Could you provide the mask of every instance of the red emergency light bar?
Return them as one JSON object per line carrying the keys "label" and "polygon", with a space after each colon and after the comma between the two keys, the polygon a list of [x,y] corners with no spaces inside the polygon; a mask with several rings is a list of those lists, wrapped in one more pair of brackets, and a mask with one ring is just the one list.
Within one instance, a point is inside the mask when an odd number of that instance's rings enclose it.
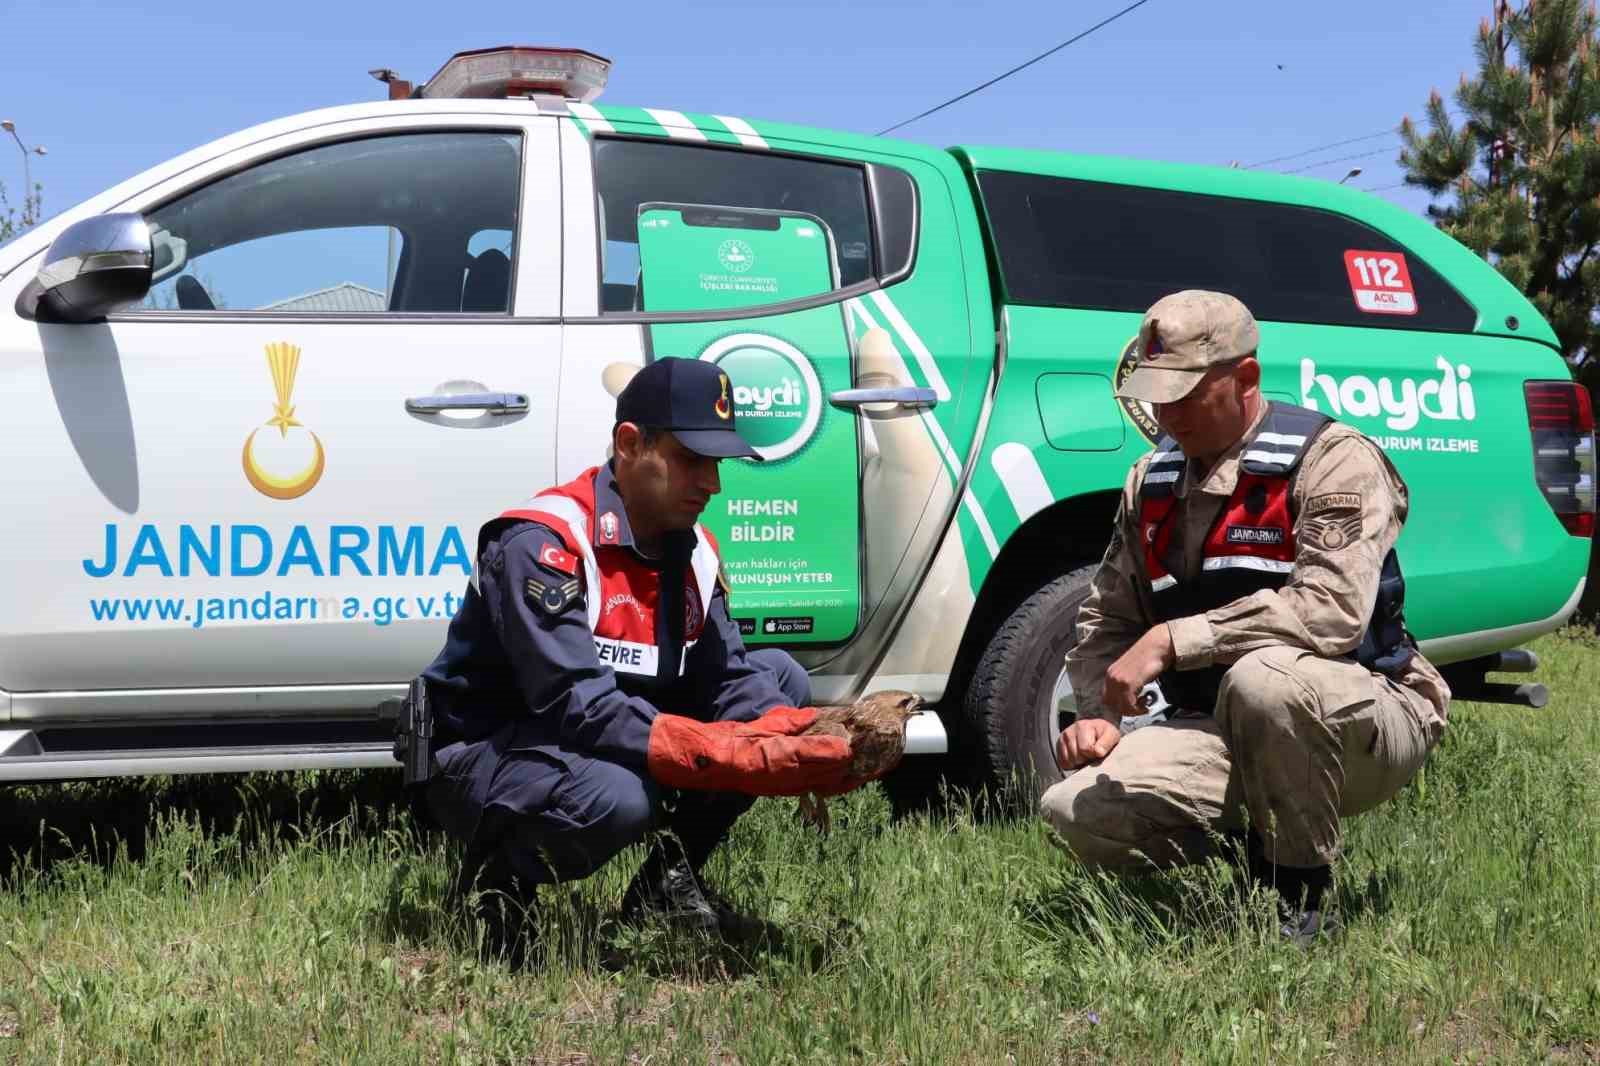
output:
{"label": "red emergency light bar", "polygon": [[519,98],[537,94],[547,94],[586,103],[598,97],[605,87],[611,64],[609,59],[580,49],[513,46],[502,46],[460,52],[451,57],[436,74],[417,90],[415,95],[422,98]]}

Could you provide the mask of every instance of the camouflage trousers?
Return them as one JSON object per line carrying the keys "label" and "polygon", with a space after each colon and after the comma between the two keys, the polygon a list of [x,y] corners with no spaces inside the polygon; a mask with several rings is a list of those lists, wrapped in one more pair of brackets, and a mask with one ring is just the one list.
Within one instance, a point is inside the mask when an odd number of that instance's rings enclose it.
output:
{"label": "camouflage trousers", "polygon": [[1186,715],[1129,732],[1106,759],[1070,774],[1041,797],[1041,814],[1076,855],[1088,864],[1108,867],[1173,866],[1202,860],[1213,851],[1218,834],[1251,826],[1261,836],[1267,860],[1298,868],[1329,864],[1339,855],[1339,818],[1367,811],[1393,796],[1411,779],[1444,729],[1442,719],[1425,697],[1349,660],[1327,659],[1299,649],[1275,647],[1248,653],[1226,672],[1213,716]]}

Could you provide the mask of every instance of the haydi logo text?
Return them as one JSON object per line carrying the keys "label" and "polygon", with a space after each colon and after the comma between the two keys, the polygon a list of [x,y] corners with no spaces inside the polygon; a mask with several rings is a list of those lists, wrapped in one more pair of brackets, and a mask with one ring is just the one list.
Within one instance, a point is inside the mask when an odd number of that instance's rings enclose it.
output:
{"label": "haydi logo text", "polygon": [[740,408],[749,408],[759,411],[766,411],[774,407],[787,408],[798,408],[802,405],[804,397],[800,382],[785,376],[778,385],[771,387],[759,387],[735,386],[733,390],[734,401]]}
{"label": "haydi logo text", "polygon": [[1423,417],[1438,421],[1473,421],[1476,415],[1475,398],[1470,384],[1471,368],[1465,364],[1453,365],[1442,355],[1435,358],[1438,377],[1422,379],[1381,377],[1375,381],[1363,375],[1353,375],[1339,379],[1330,374],[1319,374],[1312,358],[1301,359],[1300,388],[1301,405],[1313,410],[1326,410],[1335,415],[1355,417],[1385,417],[1390,430],[1405,431],[1414,428]]}

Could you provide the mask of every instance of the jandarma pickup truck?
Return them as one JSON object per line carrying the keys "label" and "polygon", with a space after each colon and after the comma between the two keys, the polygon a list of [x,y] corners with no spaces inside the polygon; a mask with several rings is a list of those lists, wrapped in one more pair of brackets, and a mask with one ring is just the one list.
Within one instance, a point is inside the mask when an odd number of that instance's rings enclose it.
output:
{"label": "jandarma pickup truck", "polygon": [[391,100],[311,112],[236,133],[132,178],[0,248],[0,497],[7,500],[0,584],[0,781],[263,768],[395,765],[377,708],[432,658],[469,579],[479,524],[605,456],[616,393],[646,361],[706,359],[727,369],[739,425],[767,462],[725,464],[724,491],[704,518],[722,545],[733,612],[749,644],[783,644],[809,666],[819,702],[888,686],[920,692],[938,710],[911,725],[912,751],[964,746],[994,771],[1057,776],[1049,746],[1074,709],[1062,662],[1127,469],[1158,433],[1148,409],[1115,398],[1142,311],[1166,292],[1198,287],[1236,294],[1259,318],[1267,394],[1342,418],[1380,443],[1411,485],[1414,506],[1400,545],[1411,629],[1464,696],[1538,703],[1539,686],[1487,683],[1487,672],[1533,666],[1515,647],[1565,620],[1582,591],[1595,513],[1593,416],[1538,312],[1490,267],[1424,221],[1375,198],[1318,180],[1154,162],[979,147],[946,149],[716,115],[594,104],[607,63],[580,50],[490,49],[457,55],[421,87],[390,83]]}

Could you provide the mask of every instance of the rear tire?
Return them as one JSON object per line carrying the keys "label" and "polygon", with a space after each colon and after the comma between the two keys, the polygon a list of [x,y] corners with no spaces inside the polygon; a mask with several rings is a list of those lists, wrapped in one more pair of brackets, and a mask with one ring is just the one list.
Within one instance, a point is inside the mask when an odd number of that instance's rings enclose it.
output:
{"label": "rear tire", "polygon": [[1076,718],[1076,704],[1065,676],[1065,655],[1076,643],[1076,621],[1079,608],[1087,598],[1096,566],[1082,566],[1054,579],[1023,601],[997,630],[979,660],[966,694],[966,713],[982,742],[989,779],[1018,803],[1032,805],[1044,791],[1065,776],[1056,765],[1054,751],[1060,732]]}

